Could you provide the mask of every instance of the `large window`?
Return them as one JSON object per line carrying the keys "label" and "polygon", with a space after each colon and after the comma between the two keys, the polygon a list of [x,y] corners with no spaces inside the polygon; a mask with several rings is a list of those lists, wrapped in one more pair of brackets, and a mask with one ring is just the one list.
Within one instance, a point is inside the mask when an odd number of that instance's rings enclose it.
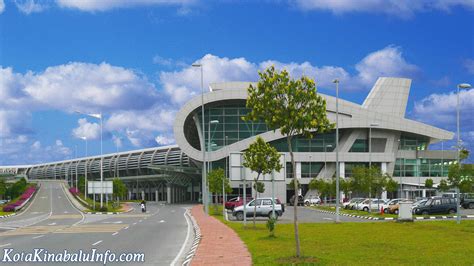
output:
{"label": "large window", "polygon": [[400,144],[399,149],[402,150],[426,150],[428,146],[429,142],[428,138],[423,137],[415,135],[402,134],[400,138]]}
{"label": "large window", "polygon": [[[315,134],[311,139],[300,136],[297,136],[292,139],[292,148],[294,152],[332,152],[335,147],[335,132],[331,132],[329,133]],[[289,152],[288,146],[286,138],[281,139],[269,142],[273,146],[280,152]]]}
{"label": "large window", "polygon": [[441,159],[425,159],[421,158],[417,159],[408,159],[398,158],[395,163],[394,176],[399,177],[419,177],[417,176],[426,177],[445,177],[448,175],[449,167],[455,160]]}

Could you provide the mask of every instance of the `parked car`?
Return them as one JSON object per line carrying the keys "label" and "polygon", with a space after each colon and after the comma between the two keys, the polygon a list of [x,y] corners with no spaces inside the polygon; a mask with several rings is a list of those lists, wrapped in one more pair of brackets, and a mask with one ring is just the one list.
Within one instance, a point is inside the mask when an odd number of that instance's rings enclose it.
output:
{"label": "parked car", "polygon": [[434,197],[430,199],[423,205],[415,208],[413,210],[414,215],[415,214],[421,215],[438,214],[448,214],[446,213],[452,214],[456,212],[456,199],[451,197]]}
{"label": "parked car", "polygon": [[366,199],[364,198],[360,198],[356,200],[349,204],[347,209],[353,210],[357,210],[359,205]]}
{"label": "parked car", "polygon": [[[225,204],[225,208],[229,210],[233,210],[236,207],[243,205],[243,197],[238,197],[228,200]],[[251,201],[253,199],[250,197],[248,197],[246,201],[247,203]]]}
{"label": "parked car", "polygon": [[[304,197],[300,195],[298,197],[297,205],[299,206],[303,206],[304,204]],[[293,206],[294,206],[295,202],[295,195],[293,195],[290,199],[290,200],[289,204]]]}
{"label": "parked car", "polygon": [[399,203],[391,205],[390,205],[388,209],[388,213],[393,214],[398,214],[399,212],[400,202],[408,202],[413,204],[414,203],[413,200],[403,199],[397,202]]}
{"label": "parked car", "polygon": [[343,203],[342,205],[344,209],[350,209],[351,204],[354,204],[356,201],[363,200],[363,198],[352,198],[352,199],[348,201]]}
{"label": "parked car", "polygon": [[401,200],[403,199],[400,198],[395,198],[397,199],[392,199],[390,200],[385,204],[382,205],[384,213],[388,213],[388,210],[391,205],[395,205],[396,204]]}
{"label": "parked car", "polygon": [[0,200],[0,205],[2,205],[8,202],[8,200]]}
{"label": "parked car", "polygon": [[461,200],[461,206],[466,209],[474,209],[474,193],[465,193]]}
{"label": "parked car", "polygon": [[[259,198],[251,201],[246,205],[246,211],[247,217],[253,217],[256,203],[256,217],[271,217],[274,203],[272,198]],[[232,214],[237,220],[242,221],[244,218],[244,205],[235,207]],[[283,204],[277,199],[275,199],[275,210],[276,218],[283,215],[284,209]]]}
{"label": "parked car", "polygon": [[422,200],[415,201],[412,206],[412,210],[419,206],[423,206],[428,200],[429,199],[420,199]]}
{"label": "parked car", "polygon": [[308,206],[311,205],[316,205],[321,203],[321,199],[317,196],[312,195],[308,197],[304,200],[304,205]]}
{"label": "parked car", "polygon": [[369,211],[369,207],[372,211],[378,211],[378,209],[386,203],[385,200],[379,199],[366,199],[360,203],[357,208],[359,210],[368,212]]}

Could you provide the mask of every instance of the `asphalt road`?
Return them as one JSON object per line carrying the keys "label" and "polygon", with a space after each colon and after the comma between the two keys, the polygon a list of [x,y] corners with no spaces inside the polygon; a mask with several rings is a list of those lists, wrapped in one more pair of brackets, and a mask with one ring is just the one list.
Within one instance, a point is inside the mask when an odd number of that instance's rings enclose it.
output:
{"label": "asphalt road", "polygon": [[[13,249],[9,256],[19,252],[32,253],[36,247],[45,249],[42,255],[46,253],[64,253],[64,249],[71,254],[78,252],[90,253],[94,248],[96,253],[110,251],[118,256],[127,253],[144,253],[144,262],[136,263],[119,263],[123,265],[170,265],[180,252],[188,233],[188,224],[184,216],[187,206],[183,205],[164,205],[153,203],[147,203],[147,213],[141,213],[138,206],[131,212],[125,214],[107,215],[84,215],[72,206],[59,182],[41,182],[41,187],[34,200],[25,211],[19,215],[6,218],[0,220],[0,260],[4,257],[5,249]],[[76,263],[80,265],[100,265],[103,263]],[[15,263],[15,265],[31,265],[31,263]],[[71,263],[55,263],[55,265],[65,265]],[[50,265],[53,263],[45,263],[40,265]]]}

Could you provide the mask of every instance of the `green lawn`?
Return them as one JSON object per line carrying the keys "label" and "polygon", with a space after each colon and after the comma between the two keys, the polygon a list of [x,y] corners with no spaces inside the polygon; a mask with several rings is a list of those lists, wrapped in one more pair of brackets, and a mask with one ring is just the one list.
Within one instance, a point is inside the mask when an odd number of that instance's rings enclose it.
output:
{"label": "green lawn", "polygon": [[[392,214],[380,214],[380,212],[375,212],[369,213],[364,211],[354,210],[348,210],[341,207],[340,210],[341,213],[351,214],[355,215],[366,216],[381,218],[386,217],[398,218],[398,215]],[[313,206],[310,208],[314,208],[316,209],[330,211],[334,212],[336,211],[335,207],[325,206]]]}
{"label": "green lawn", "polygon": [[[474,221],[470,220],[458,225],[453,221],[436,221],[405,223],[388,222],[368,223],[343,223],[339,224],[323,223],[300,224],[300,237],[303,256],[313,258],[298,265],[312,265],[316,264],[329,265],[474,265]],[[277,224],[275,238],[270,238],[264,224],[258,224],[255,230],[250,222],[246,230],[241,223],[224,222],[235,230],[248,247],[255,265],[288,264],[295,252],[293,224]]]}

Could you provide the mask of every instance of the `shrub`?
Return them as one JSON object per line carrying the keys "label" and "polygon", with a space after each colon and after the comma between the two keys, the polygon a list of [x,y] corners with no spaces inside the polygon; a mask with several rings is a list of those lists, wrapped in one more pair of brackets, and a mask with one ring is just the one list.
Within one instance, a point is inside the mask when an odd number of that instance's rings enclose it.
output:
{"label": "shrub", "polygon": [[274,232],[277,219],[272,216],[273,217],[270,217],[267,221],[266,226],[269,231],[269,233],[270,237],[274,237]]}
{"label": "shrub", "polygon": [[100,210],[98,211],[103,212],[107,212],[108,210],[107,206],[104,206],[98,209]]}

